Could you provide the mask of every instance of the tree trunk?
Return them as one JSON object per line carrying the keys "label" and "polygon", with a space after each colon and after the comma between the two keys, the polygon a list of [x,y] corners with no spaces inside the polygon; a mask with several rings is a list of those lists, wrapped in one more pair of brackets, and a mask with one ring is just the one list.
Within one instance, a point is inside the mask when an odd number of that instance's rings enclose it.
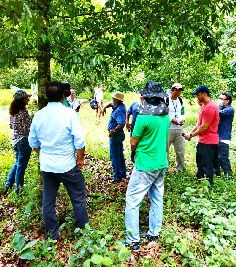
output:
{"label": "tree trunk", "polygon": [[[51,46],[48,37],[48,30],[50,26],[49,23],[49,11],[51,3],[51,0],[38,0],[38,5],[41,6],[42,16],[43,14],[44,25],[42,29],[41,33],[38,38],[38,53],[37,57],[38,67],[38,108],[40,109],[46,106],[47,104],[47,100],[45,94],[45,92],[46,84],[50,81],[51,77],[50,63],[51,57]],[[41,35],[45,37],[42,39]]]}
{"label": "tree trunk", "polygon": [[50,45],[47,41],[47,43],[43,43],[40,39],[38,46],[39,50],[39,53],[37,57],[38,67],[38,108],[40,109],[46,106],[47,104],[47,100],[45,94],[45,92],[46,84],[50,81],[51,77],[50,62],[51,56],[50,49]]}

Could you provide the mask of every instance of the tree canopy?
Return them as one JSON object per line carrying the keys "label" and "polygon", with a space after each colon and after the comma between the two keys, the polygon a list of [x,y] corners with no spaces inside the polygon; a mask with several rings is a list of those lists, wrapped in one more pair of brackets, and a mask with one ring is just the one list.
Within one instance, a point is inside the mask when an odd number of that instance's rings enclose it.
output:
{"label": "tree canopy", "polygon": [[113,66],[123,68],[138,63],[147,64],[151,69],[159,64],[165,52],[170,52],[178,58],[183,54],[192,53],[201,47],[205,59],[207,60],[218,51],[220,45],[219,41],[222,34],[222,24],[227,16],[234,12],[235,2],[230,0],[212,1],[199,0],[191,1],[161,0],[157,1],[151,0],[109,0],[102,5],[95,1],[80,0],[68,1],[63,0],[5,0],[0,2],[0,23],[1,27],[0,38],[0,66],[16,65],[19,58],[27,59],[32,58],[37,60],[38,68],[39,100],[40,108],[45,104],[44,87],[51,77],[50,66],[52,58],[63,66],[64,71],[83,71],[85,80],[91,70],[99,76],[104,76]]}

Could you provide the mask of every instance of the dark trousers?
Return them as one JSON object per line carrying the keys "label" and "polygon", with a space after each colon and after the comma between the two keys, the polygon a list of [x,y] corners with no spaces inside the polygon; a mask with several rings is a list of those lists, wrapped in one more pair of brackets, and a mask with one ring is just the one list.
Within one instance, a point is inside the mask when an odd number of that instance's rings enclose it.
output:
{"label": "dark trousers", "polygon": [[220,142],[218,146],[218,168],[220,171],[220,167],[223,171],[225,176],[226,175],[228,174],[232,171],[231,166],[229,159],[229,145],[222,142]]}
{"label": "dark trousers", "polygon": [[211,185],[213,184],[214,166],[218,165],[217,164],[218,156],[218,144],[204,144],[199,142],[197,145],[196,151],[196,155],[197,173],[196,175],[198,179],[200,179],[206,177],[209,181]]}
{"label": "dark trousers", "polygon": [[125,136],[124,132],[119,132],[118,134],[113,137],[110,137],[110,158],[112,163],[113,171],[113,181],[120,180],[126,176],[126,169],[125,160],[123,152],[123,142],[125,138]]}
{"label": "dark trousers", "polygon": [[56,201],[57,192],[59,188],[61,181],[66,188],[73,206],[75,221],[75,227],[83,228],[88,221],[88,217],[86,207],[86,200],[84,184],[84,179],[82,174],[80,170],[76,167],[69,171],[64,173],[60,173],[42,172],[43,180],[43,216],[45,224],[46,231],[47,237],[54,239],[59,239],[58,225],[56,217],[55,205]]}

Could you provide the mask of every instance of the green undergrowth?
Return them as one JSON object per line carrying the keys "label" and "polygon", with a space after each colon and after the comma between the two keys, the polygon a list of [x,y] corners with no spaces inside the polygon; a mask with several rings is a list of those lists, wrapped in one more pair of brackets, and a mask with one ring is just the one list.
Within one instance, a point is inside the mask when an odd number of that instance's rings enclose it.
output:
{"label": "green undergrowth", "polygon": [[[28,266],[128,266],[177,266],[208,266],[213,267],[230,266],[236,266],[236,177],[229,179],[214,177],[214,184],[211,189],[206,181],[196,181],[195,174],[195,153],[196,139],[186,143],[186,169],[182,174],[174,171],[175,160],[173,150],[171,150],[169,170],[165,177],[164,212],[164,220],[157,251],[151,255],[151,249],[141,243],[145,253],[138,258],[122,245],[121,241],[125,240],[125,226],[124,222],[125,202],[125,192],[120,192],[116,185],[110,183],[104,188],[108,190],[93,189],[102,187],[103,180],[95,179],[95,165],[100,165],[101,173],[109,177],[108,164],[108,140],[106,126],[109,114],[102,118],[98,129],[94,124],[95,116],[86,105],[80,115],[81,123],[85,126],[85,134],[89,153],[95,157],[90,166],[83,171],[86,183],[89,189],[87,196],[88,208],[90,223],[83,231],[73,229],[73,210],[65,188],[61,185],[57,202],[57,214],[59,219],[61,239],[58,243],[44,240],[44,229],[41,212],[41,195],[42,183],[38,169],[38,157],[33,152],[26,172],[24,189],[18,196],[11,190],[7,196],[1,196],[0,201],[0,235],[1,255],[11,263],[28,264]],[[14,161],[14,154],[11,146],[8,126],[0,127],[0,191],[3,190],[6,177]],[[140,232],[146,231],[148,226],[148,211],[150,204],[148,198],[145,198],[140,207]],[[128,132],[125,143],[126,158],[130,155]],[[185,128],[190,129],[196,120],[196,116],[192,116]],[[235,174],[235,161],[231,150],[231,157]],[[86,125],[89,120],[91,129]]]}

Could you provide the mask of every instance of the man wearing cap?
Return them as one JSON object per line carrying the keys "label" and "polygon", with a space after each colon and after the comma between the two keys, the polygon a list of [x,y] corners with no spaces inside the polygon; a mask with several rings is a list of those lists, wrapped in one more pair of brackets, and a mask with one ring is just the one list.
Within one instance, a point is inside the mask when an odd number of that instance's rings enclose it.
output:
{"label": "man wearing cap", "polygon": [[169,113],[171,124],[170,123],[170,128],[168,144],[168,155],[169,153],[169,149],[171,144],[173,144],[176,155],[176,161],[177,163],[176,168],[178,172],[182,172],[184,168],[184,139],[182,135],[183,131],[183,126],[185,121],[184,112],[183,100],[180,97],[181,92],[183,89],[181,84],[179,83],[174,83],[171,89],[171,93],[168,100],[169,104]]}
{"label": "man wearing cap", "polygon": [[190,133],[185,135],[185,140],[191,140],[192,137],[198,136],[199,141],[197,145],[196,158],[197,168],[198,168],[196,176],[199,179],[206,177],[209,181],[212,186],[213,182],[214,166],[218,156],[218,148],[219,138],[218,131],[219,117],[219,113],[217,105],[210,99],[210,92],[207,86],[201,84],[196,90],[191,93],[196,96],[199,103],[202,103],[198,121],[196,125],[190,132]]}
{"label": "man wearing cap", "polygon": [[139,248],[140,237],[139,232],[139,205],[147,192],[151,203],[149,213],[149,229],[145,237],[149,241],[157,240],[162,226],[163,210],[164,178],[165,171],[168,166],[167,153],[167,146],[170,121],[168,114],[168,108],[164,101],[164,99],[167,95],[162,91],[160,83],[149,81],[144,89],[140,90],[141,95],[143,95],[144,99],[139,106],[138,110],[139,112],[135,123],[130,142],[132,148],[136,150],[135,162],[131,177],[128,186],[126,194],[125,224],[126,226],[126,245],[131,247],[135,250]]}
{"label": "man wearing cap", "polygon": [[84,178],[80,169],[84,166],[84,160],[85,142],[77,114],[71,109],[69,109],[62,104],[64,97],[64,87],[62,83],[56,82],[50,82],[46,88],[46,94],[48,102],[47,106],[36,113],[33,119],[29,135],[29,144],[39,154],[40,166],[43,178],[43,198],[42,202],[43,210],[43,216],[45,224],[47,238],[59,239],[59,228],[56,217],[55,205],[57,193],[61,182],[65,186],[70,197],[73,206],[75,221],[75,227],[83,228],[88,221],[88,217],[86,209],[86,203],[84,183]]}
{"label": "man wearing cap", "polygon": [[112,102],[105,106],[103,111],[105,114],[107,108],[112,107],[112,112],[108,123],[108,127],[110,146],[110,157],[112,164],[113,172],[113,176],[112,178],[113,182],[119,182],[126,177],[126,168],[124,155],[123,150],[123,142],[125,138],[124,130],[123,129],[125,125],[126,121],[126,108],[123,103],[124,97],[124,93],[117,91],[112,96]]}

